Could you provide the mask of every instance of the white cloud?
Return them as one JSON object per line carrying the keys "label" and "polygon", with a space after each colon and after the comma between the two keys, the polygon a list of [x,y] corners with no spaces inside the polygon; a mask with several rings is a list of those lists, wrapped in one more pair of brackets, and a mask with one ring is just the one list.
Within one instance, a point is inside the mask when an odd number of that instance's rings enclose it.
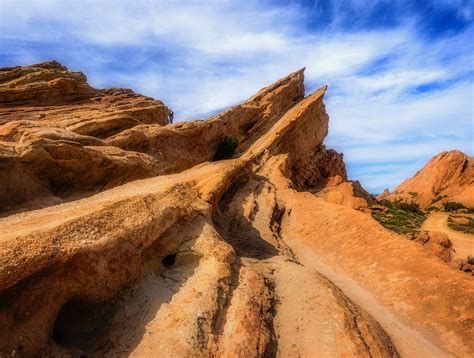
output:
{"label": "white cloud", "polygon": [[[299,5],[273,6],[269,2],[201,1],[118,1],[0,0],[0,41],[7,43],[28,41],[39,45],[32,48],[14,47],[12,57],[21,64],[47,59],[50,53],[76,70],[85,70],[92,84],[100,86],[127,86],[145,94],[162,99],[174,109],[177,119],[189,119],[230,106],[250,96],[264,86],[302,67],[306,67],[306,78],[310,90],[328,83],[327,106],[331,119],[328,143],[344,152],[350,168],[364,163],[409,160],[422,161],[444,149],[457,148],[472,152],[473,90],[472,27],[453,37],[428,40],[418,37],[414,15],[405,13],[400,26],[387,30],[359,30],[350,32],[342,30],[342,21],[351,6],[361,16],[370,16],[373,8],[365,1],[331,2],[333,20],[325,27],[314,31],[304,27],[307,15]],[[387,175],[378,174],[368,177],[355,170],[363,183],[371,188],[384,186]],[[442,0],[442,5],[457,6],[459,18],[472,19],[471,8],[453,0]],[[416,94],[414,88],[439,83],[441,89]],[[408,175],[409,170],[400,166],[396,177]],[[385,59],[378,69],[373,66],[379,59]],[[41,50],[41,43],[49,46]]]}

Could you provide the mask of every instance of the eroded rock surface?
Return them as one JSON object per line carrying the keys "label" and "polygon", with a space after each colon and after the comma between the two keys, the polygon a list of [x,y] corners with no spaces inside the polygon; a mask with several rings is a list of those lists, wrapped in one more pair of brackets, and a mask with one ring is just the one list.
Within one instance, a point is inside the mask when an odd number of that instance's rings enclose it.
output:
{"label": "eroded rock surface", "polygon": [[155,159],[145,154],[123,150],[108,145],[103,139],[132,127],[146,123],[162,126],[168,124],[168,108],[160,101],[145,97],[126,89],[116,89],[96,90],[88,85],[84,73],[70,72],[56,61],[31,66],[0,69],[0,183],[0,212],[56,204],[68,198],[102,190],[133,180],[155,175],[160,171]]}
{"label": "eroded rock surface", "polygon": [[[0,219],[0,327],[0,355],[178,357],[348,357],[396,357],[407,352],[464,355],[474,354],[473,340],[474,288],[469,276],[456,272],[426,253],[419,245],[386,231],[368,215],[352,209],[351,190],[343,189],[343,206],[319,198],[327,187],[345,188],[348,183],[341,155],[323,147],[329,124],[323,101],[325,87],[304,98],[303,71],[298,71],[266,88],[247,101],[208,120],[173,125],[141,124],[104,139],[88,136],[104,144],[75,144],[81,152],[93,147],[105,148],[129,155],[146,158],[154,169],[139,180],[131,176],[123,180],[130,182],[81,199],[33,211],[26,211]],[[365,294],[379,298],[395,322],[394,327],[346,286],[335,281],[315,263],[323,261],[364,285]],[[224,135],[235,137],[239,143],[233,159],[211,161]],[[409,326],[422,338],[418,344],[400,339],[400,332],[411,332]],[[43,158],[32,156],[31,165],[39,166]],[[42,150],[48,143],[40,142],[35,145]],[[52,182],[50,189],[61,186],[60,182]],[[66,129],[70,135],[82,135]],[[36,199],[29,192],[25,198]]]}
{"label": "eroded rock surface", "polygon": [[370,212],[369,207],[376,205],[376,201],[361,185],[358,181],[350,181],[344,180],[340,175],[336,175],[331,177],[331,178],[323,189],[317,192],[317,195],[322,198],[327,202],[347,206],[360,211]]}
{"label": "eroded rock surface", "polygon": [[452,253],[451,253],[453,245],[449,238],[447,234],[441,232],[431,231],[421,231],[415,235],[412,239],[416,242],[424,246],[428,250],[445,262],[451,262],[452,258]]}

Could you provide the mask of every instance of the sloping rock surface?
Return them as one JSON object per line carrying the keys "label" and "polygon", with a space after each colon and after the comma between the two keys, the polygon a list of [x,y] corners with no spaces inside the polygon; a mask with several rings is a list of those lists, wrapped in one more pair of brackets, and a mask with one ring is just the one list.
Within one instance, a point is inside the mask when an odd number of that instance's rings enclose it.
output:
{"label": "sloping rock surface", "polygon": [[[346,176],[341,156],[322,145],[329,126],[323,100],[325,87],[304,98],[303,71],[298,71],[264,89],[247,101],[207,120],[173,125],[141,124],[101,140],[108,143],[92,147],[108,148],[131,155],[149,159],[155,171],[143,175],[149,178],[136,180],[129,174],[126,184],[103,188],[101,193],[34,211],[26,211],[0,219],[0,327],[0,356],[39,356],[232,357],[380,357],[448,355],[465,356],[473,355],[474,287],[470,278],[455,271],[427,253],[419,245],[386,231],[366,214],[347,206],[326,202],[315,194],[331,183],[345,184]],[[239,142],[232,159],[212,161],[224,136],[232,136]],[[374,310],[362,296],[378,298],[385,309]],[[338,283],[324,267],[335,269],[346,278]],[[343,282],[355,281],[362,285],[356,293]],[[32,157],[28,168],[40,165],[43,157]],[[81,154],[92,146],[75,144]],[[60,182],[50,182],[50,191],[60,186]],[[117,174],[106,169],[109,180]],[[79,162],[90,169],[90,161]],[[36,145],[40,150],[47,144],[42,142]],[[71,193],[81,192],[80,184]]]}
{"label": "sloping rock surface", "polygon": [[380,195],[377,199],[399,200],[418,203],[423,207],[438,206],[447,201],[453,201],[461,203],[469,207],[474,207],[474,158],[470,157],[461,151],[454,150],[449,152],[442,152],[434,157],[419,171],[411,178],[405,180],[391,193],[387,191]]}
{"label": "sloping rock surface", "polygon": [[369,207],[376,204],[376,200],[364,189],[358,181],[349,181],[345,180],[339,175],[331,176],[331,180],[327,182],[326,186],[321,190],[317,192],[317,196],[322,197],[326,202],[347,206],[360,211],[370,212]]}

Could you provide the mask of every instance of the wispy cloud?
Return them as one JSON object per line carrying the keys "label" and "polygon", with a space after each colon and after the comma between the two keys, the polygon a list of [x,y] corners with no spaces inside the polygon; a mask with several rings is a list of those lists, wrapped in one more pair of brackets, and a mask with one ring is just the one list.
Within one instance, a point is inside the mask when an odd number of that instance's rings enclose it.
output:
{"label": "wispy cloud", "polygon": [[301,67],[306,67],[307,90],[311,91],[324,84],[328,84],[327,107],[331,118],[328,144],[345,153],[350,175],[375,192],[395,185],[403,178],[414,173],[419,165],[441,150],[457,148],[473,153],[473,52],[473,5],[467,0],[436,0],[424,2],[343,0],[335,1],[186,1],[120,1],[0,0],[0,65],[27,64],[54,58],[76,70],[84,71],[94,86],[124,86],[163,100],[173,108],[178,119],[185,120],[204,116],[239,102],[273,81]]}

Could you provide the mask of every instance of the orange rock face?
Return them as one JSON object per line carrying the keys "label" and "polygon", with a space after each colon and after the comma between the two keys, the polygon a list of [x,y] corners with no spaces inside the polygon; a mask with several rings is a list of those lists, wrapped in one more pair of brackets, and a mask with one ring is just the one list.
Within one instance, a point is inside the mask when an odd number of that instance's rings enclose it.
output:
{"label": "orange rock face", "polygon": [[[30,356],[241,357],[328,357],[469,356],[473,354],[474,287],[470,276],[457,272],[424,250],[422,246],[385,230],[367,214],[360,211],[371,199],[357,182],[347,182],[342,155],[324,147],[329,119],[323,102],[326,86],[305,97],[302,71],[295,72],[258,92],[247,101],[207,120],[166,125],[158,115],[136,120],[142,123],[102,135],[72,131],[70,113],[83,119],[86,106],[100,122],[101,110],[91,104],[72,111],[95,96],[114,97],[123,91],[99,91],[88,88],[82,75],[70,74],[58,64],[46,64],[35,67],[63,73],[68,81],[81,81],[81,91],[68,93],[56,117],[21,122],[13,113],[24,111],[31,99],[42,109],[46,104],[30,90],[26,103],[18,99],[18,90],[0,110],[8,108],[10,119],[1,125],[2,180],[9,186],[0,193],[4,209],[16,207],[23,211],[0,219],[0,328],[0,356]],[[129,93],[120,108],[138,112],[142,102],[168,110],[162,103]],[[226,159],[215,160],[225,138],[238,145]],[[41,210],[28,210],[33,201],[53,196]],[[48,73],[47,83],[63,77]],[[41,92],[45,84],[30,85]],[[56,106],[51,98],[50,111]]]}
{"label": "orange rock face", "polygon": [[60,202],[68,197],[103,190],[128,181],[153,175],[158,171],[156,162],[152,157],[136,152],[128,152],[108,145],[103,139],[137,125],[147,123],[164,126],[168,121],[168,108],[161,102],[136,94],[130,90],[119,89],[97,90],[88,85],[82,73],[70,72],[56,61],[25,67],[4,68],[0,70],[0,180],[3,184],[0,189],[0,211],[5,212],[14,209],[42,206]]}
{"label": "orange rock face", "polygon": [[399,200],[410,202],[415,202],[424,207],[428,207],[432,205],[442,205],[443,202],[450,201],[460,202],[469,207],[474,207],[474,159],[459,151],[454,150],[449,152],[443,152],[434,157],[418,172],[413,177],[408,179],[403,182],[395,189],[393,193],[385,192],[378,197],[378,199]]}
{"label": "orange rock face", "polygon": [[347,206],[357,210],[369,212],[369,207],[376,203],[375,199],[364,189],[358,181],[352,182],[345,181],[338,175],[334,175],[324,188],[317,193],[318,196],[331,203]]}
{"label": "orange rock face", "polygon": [[421,231],[415,236],[414,241],[419,243],[425,247],[432,252],[442,260],[449,263],[452,259],[451,251],[453,246],[447,234],[439,232],[433,231],[429,232],[425,231]]}

